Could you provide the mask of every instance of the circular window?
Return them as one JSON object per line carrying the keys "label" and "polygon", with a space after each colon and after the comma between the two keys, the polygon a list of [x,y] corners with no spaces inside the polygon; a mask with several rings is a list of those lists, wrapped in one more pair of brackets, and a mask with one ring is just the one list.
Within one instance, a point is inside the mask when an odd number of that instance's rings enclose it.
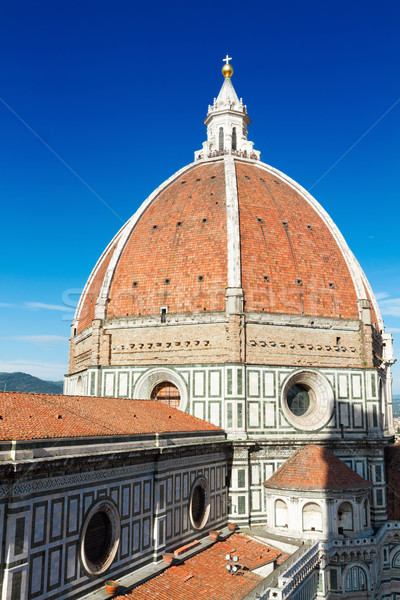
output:
{"label": "circular window", "polygon": [[151,399],[156,400],[168,405],[174,408],[179,408],[180,400],[180,393],[176,385],[168,381],[164,381],[157,384],[153,389],[151,393]]}
{"label": "circular window", "polygon": [[117,508],[114,503],[108,500],[103,500],[92,507],[86,517],[83,525],[81,537],[81,559],[84,567],[89,574],[96,575],[104,573],[112,563],[115,557],[118,547],[120,539],[120,518]]}
{"label": "circular window", "polygon": [[200,530],[204,528],[208,520],[210,511],[209,490],[207,480],[202,477],[194,481],[191,491],[189,505],[189,514],[191,523],[194,529]]}
{"label": "circular window", "polygon": [[333,408],[333,392],[329,383],[323,376],[316,372],[312,371],[299,371],[290,376],[283,385],[281,399],[283,411],[287,420],[295,427],[302,430],[311,431],[319,429],[325,425],[331,417]]}
{"label": "circular window", "polygon": [[312,394],[311,388],[303,384],[295,384],[288,389],[287,396],[287,404],[289,409],[294,415],[299,416],[304,416],[310,409],[311,405],[311,396],[310,391]]}

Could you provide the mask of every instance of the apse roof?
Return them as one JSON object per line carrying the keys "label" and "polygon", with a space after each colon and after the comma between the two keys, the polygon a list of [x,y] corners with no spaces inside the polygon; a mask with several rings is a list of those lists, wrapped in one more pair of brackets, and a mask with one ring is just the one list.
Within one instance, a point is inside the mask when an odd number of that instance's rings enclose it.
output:
{"label": "apse roof", "polygon": [[161,433],[202,432],[222,432],[221,428],[154,400],[137,400],[113,398],[6,392],[0,392],[0,440],[28,440],[50,438],[127,435]]}
{"label": "apse roof", "polygon": [[364,479],[326,448],[319,445],[309,444],[297,450],[264,484],[265,488],[299,490],[341,490],[370,488],[372,483]]}

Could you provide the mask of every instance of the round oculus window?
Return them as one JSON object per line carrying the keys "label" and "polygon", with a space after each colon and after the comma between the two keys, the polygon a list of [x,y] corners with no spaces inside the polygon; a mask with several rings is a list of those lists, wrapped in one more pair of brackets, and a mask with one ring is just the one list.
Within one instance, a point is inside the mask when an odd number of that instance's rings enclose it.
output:
{"label": "round oculus window", "polygon": [[84,567],[89,574],[94,575],[98,575],[104,573],[110,566],[114,559],[118,549],[120,538],[120,519],[118,510],[114,503],[108,500],[102,500],[94,505],[89,511],[85,519],[81,535],[81,559]]}
{"label": "round oculus window", "polygon": [[306,414],[310,409],[312,405],[312,401],[311,396],[312,393],[309,387],[303,384],[299,383],[294,385],[290,387],[287,393],[287,404],[289,409],[294,415],[298,416],[302,416]]}
{"label": "round oculus window", "polygon": [[282,389],[281,403],[284,414],[288,422],[298,429],[309,431],[313,431],[321,428],[328,422],[332,415],[334,398],[332,388],[327,380],[319,373],[312,371],[299,371],[288,377],[285,382]]}
{"label": "round oculus window", "polygon": [[207,480],[203,477],[194,480],[191,490],[189,504],[189,517],[193,528],[199,530],[204,528],[208,520],[210,512],[209,489]]}

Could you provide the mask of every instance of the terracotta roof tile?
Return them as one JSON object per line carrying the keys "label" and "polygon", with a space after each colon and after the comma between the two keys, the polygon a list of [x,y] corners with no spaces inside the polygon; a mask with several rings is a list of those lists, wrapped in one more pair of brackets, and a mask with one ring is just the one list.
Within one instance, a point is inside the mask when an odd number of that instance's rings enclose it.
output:
{"label": "terracotta roof tile", "polygon": [[[277,175],[256,166],[236,161],[236,165],[240,218],[242,266],[242,284],[245,291],[246,310],[323,316],[328,317],[358,318],[357,299],[353,282],[342,252],[327,225],[305,198]],[[264,276],[269,276],[269,283],[264,283]],[[332,290],[329,283],[334,285]]]}
{"label": "terracotta roof tile", "polygon": [[[159,600],[187,600],[192,597],[198,600],[235,600],[243,597],[262,581],[262,577],[250,571],[268,562],[279,558],[282,562],[287,556],[260,543],[239,534],[234,534],[226,540],[216,543],[204,551],[185,561],[182,565],[172,566],[159,575],[137,587],[129,594],[117,596],[117,600],[147,600],[151,598]],[[226,569],[225,555],[232,552],[237,555],[239,559],[238,564],[250,570],[241,570],[240,575],[230,575]]]}
{"label": "terracotta roof tile", "polygon": [[222,431],[220,428],[181,411],[170,407],[154,400],[132,400],[112,398],[7,392],[0,392],[0,440],[22,440],[73,437],[124,435],[183,432]]}
{"label": "terracotta roof tile", "polygon": [[[125,246],[114,274],[109,294],[107,317],[119,317],[127,315],[159,314],[161,306],[168,306],[169,313],[200,311],[223,311],[225,307],[225,289],[227,285],[227,253],[225,187],[224,165],[220,163],[196,166],[188,170],[158,195],[137,222]],[[138,285],[132,289],[133,281]]]}
{"label": "terracotta roof tile", "polygon": [[82,330],[91,325],[95,315],[95,308],[97,299],[100,292],[105,275],[109,264],[116,246],[116,242],[109,250],[101,262],[98,266],[91,283],[86,293],[80,313],[77,328],[77,333],[80,333]]}
{"label": "terracotta roof tile", "polygon": [[[170,313],[200,311],[223,311],[225,307],[225,292],[227,285],[227,257],[226,186],[223,161],[189,166],[178,178],[160,191],[138,220],[119,256],[110,287],[107,309],[107,318],[159,314],[160,306],[168,306]],[[343,253],[330,227],[307,200],[278,174],[235,159],[239,208],[242,281],[247,311],[316,315],[325,317],[359,319],[355,287]],[[91,324],[96,297],[110,257],[106,256],[91,284],[79,320],[78,331]]]}
{"label": "terracotta roof tile", "polygon": [[299,449],[264,483],[264,487],[278,489],[327,490],[360,489],[369,488],[373,484],[361,477],[328,449],[318,445],[311,444]]}

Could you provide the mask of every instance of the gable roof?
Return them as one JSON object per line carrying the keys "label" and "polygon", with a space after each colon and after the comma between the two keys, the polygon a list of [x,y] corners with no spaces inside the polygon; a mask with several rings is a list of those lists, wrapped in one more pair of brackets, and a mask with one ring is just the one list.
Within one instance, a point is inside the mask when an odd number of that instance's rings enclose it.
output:
{"label": "gable roof", "polygon": [[364,479],[326,448],[319,445],[309,444],[297,450],[263,485],[267,488],[305,490],[329,490],[362,489],[371,487],[372,483]]}
{"label": "gable roof", "polygon": [[136,400],[113,398],[8,392],[0,392],[0,440],[28,440],[50,438],[127,435],[160,433],[201,432],[223,432],[219,427],[154,400]]}

